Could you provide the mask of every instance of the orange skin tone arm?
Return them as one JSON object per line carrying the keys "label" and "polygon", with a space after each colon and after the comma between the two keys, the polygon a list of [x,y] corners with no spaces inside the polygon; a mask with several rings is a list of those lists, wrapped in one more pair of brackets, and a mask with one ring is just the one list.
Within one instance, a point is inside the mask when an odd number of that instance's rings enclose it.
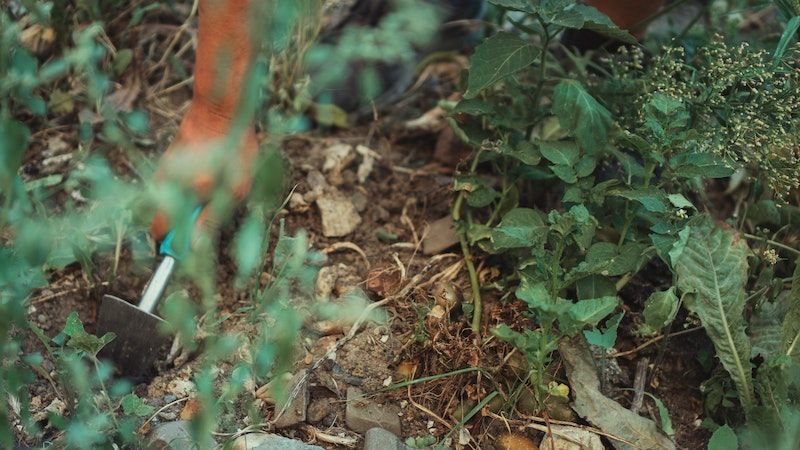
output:
{"label": "orange skin tone arm", "polygon": [[[251,0],[199,0],[198,41],[194,74],[193,102],[183,119],[174,140],[161,159],[156,176],[157,180],[173,179],[193,188],[202,199],[206,199],[215,186],[220,182],[210,169],[201,168],[188,179],[181,179],[170,166],[170,162],[178,157],[194,156],[201,157],[210,151],[209,142],[223,139],[231,131],[232,123],[241,104],[245,77],[253,61],[255,39],[250,34]],[[630,29],[656,12],[663,4],[664,0],[586,0],[587,4],[595,7],[607,15],[621,28]],[[237,199],[242,200],[250,190],[250,180],[246,169],[258,151],[258,145],[253,127],[249,127],[231,156],[225,163],[234,166],[230,169],[240,176],[230,188]],[[164,211],[158,211],[152,223],[151,232],[156,239],[162,238],[169,229],[169,221]],[[200,219],[202,223],[207,217],[205,210]],[[643,34],[642,30],[635,33],[639,38]]]}

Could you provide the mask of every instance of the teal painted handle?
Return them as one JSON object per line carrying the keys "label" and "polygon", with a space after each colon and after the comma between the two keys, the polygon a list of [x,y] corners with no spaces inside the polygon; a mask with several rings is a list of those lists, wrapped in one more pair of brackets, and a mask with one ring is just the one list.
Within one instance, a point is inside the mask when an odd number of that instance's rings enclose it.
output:
{"label": "teal painted handle", "polygon": [[[175,233],[175,229],[171,229],[162,242],[159,249],[159,254],[166,256],[170,256],[176,259],[180,259],[188,250],[190,246],[191,234],[189,232],[189,236],[181,246],[182,252],[178,252],[174,247]],[[197,207],[192,214],[192,223],[196,222],[202,210],[202,207]]]}

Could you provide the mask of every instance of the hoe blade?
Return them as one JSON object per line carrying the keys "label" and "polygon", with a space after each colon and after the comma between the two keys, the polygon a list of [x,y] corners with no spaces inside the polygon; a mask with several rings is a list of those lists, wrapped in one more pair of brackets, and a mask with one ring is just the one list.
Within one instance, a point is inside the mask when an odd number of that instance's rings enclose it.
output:
{"label": "hoe blade", "polygon": [[122,299],[109,295],[105,295],[102,300],[98,320],[98,336],[108,332],[116,333],[116,338],[103,348],[98,356],[102,359],[110,359],[124,376],[136,379],[145,378],[154,372],[154,362],[167,351],[167,347],[171,342],[171,337],[162,334],[159,330],[159,324],[164,322],[161,318],[140,309]]}

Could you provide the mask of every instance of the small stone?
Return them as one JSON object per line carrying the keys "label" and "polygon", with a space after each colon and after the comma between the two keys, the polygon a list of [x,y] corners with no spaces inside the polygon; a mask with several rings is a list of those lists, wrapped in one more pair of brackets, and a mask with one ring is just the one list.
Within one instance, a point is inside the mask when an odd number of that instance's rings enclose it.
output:
{"label": "small stone", "polygon": [[315,295],[318,300],[327,300],[333,292],[338,276],[338,272],[336,266],[328,266],[320,268],[315,283]]}
{"label": "small stone", "polygon": [[459,239],[454,226],[452,216],[448,215],[431,223],[427,231],[424,235],[423,242],[423,253],[426,255],[432,255],[437,254],[458,243]]}
{"label": "small stone", "polygon": [[394,433],[381,428],[378,427],[367,430],[365,435],[364,446],[364,450],[405,450],[409,449]]}
{"label": "small stone", "polygon": [[291,211],[303,212],[309,208],[309,205],[303,195],[297,192],[293,192],[290,197],[288,206]]}
{"label": "small stone", "polygon": [[[292,393],[301,382],[299,393],[293,398],[283,414],[275,418],[274,425],[276,429],[291,427],[305,421],[309,398],[308,384],[303,382],[306,375],[306,370],[302,369],[293,376],[289,385]],[[276,411],[280,411],[281,407],[276,405]]]}
{"label": "small stone", "polygon": [[363,397],[362,391],[354,387],[348,387],[347,392],[346,421],[347,426],[352,430],[359,433],[366,433],[369,429],[377,427],[382,428],[396,435],[401,435],[401,425],[399,417],[400,409],[394,405],[381,405]]}
{"label": "small stone", "polygon": [[[550,435],[545,435],[543,438],[539,448],[542,450],[604,450],[605,448],[598,435],[577,427],[556,425],[551,424],[550,427],[552,431],[552,440]],[[569,440],[561,436],[568,436]]]}
{"label": "small stone", "polygon": [[[158,450],[190,450],[198,448],[191,435],[189,421],[177,421],[164,423],[158,426],[153,430],[151,440],[151,445]],[[209,436],[204,448],[213,448],[218,444]]]}
{"label": "small stone", "polygon": [[167,388],[169,392],[177,397],[183,398],[188,396],[195,391],[195,386],[193,382],[188,380],[180,379],[175,379],[170,381]]}
{"label": "small stone", "polygon": [[325,450],[321,447],[308,444],[298,440],[292,439],[274,434],[260,433],[250,433],[238,437],[233,443],[232,450]]}
{"label": "small stone", "polygon": [[366,208],[368,203],[368,199],[365,194],[360,191],[355,191],[351,197],[352,202],[358,212],[363,212]]}
{"label": "small stone", "polygon": [[321,398],[317,398],[311,401],[307,411],[307,419],[310,423],[315,424],[320,423],[334,411],[334,399],[327,397],[323,397]]}
{"label": "small stone", "polygon": [[168,404],[173,402],[177,400],[177,398],[176,396],[171,394],[168,394],[163,397],[163,399],[165,404]]}
{"label": "small stone", "polygon": [[323,231],[323,235],[327,237],[343,237],[353,232],[361,222],[361,218],[351,200],[337,191],[333,191],[322,196],[317,199],[316,203],[320,211]]}
{"label": "small stone", "polygon": [[166,411],[159,413],[159,417],[164,420],[167,421],[173,421],[177,418],[177,414],[173,412],[169,412]]}
{"label": "small stone", "polygon": [[495,442],[495,447],[499,450],[538,450],[538,448],[532,440],[522,434],[514,433],[505,433],[499,436]]}

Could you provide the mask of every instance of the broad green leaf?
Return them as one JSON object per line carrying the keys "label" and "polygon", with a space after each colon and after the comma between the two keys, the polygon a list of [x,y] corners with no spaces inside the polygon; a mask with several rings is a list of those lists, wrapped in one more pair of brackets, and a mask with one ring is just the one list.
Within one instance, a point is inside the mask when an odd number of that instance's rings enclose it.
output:
{"label": "broad green leaf", "polygon": [[723,425],[715,430],[708,443],[707,450],[734,450],[738,449],[739,445],[738,439],[734,430],[727,425]]}
{"label": "broad green leaf", "polygon": [[604,14],[595,8],[587,5],[579,4],[575,4],[574,7],[582,15],[584,22],[580,28],[587,29],[624,43],[637,45],[637,39],[627,31],[618,27]]}
{"label": "broad green leaf", "polygon": [[750,317],[747,330],[751,343],[751,357],[761,356],[765,359],[781,356],[782,352],[788,348],[783,341],[782,326],[791,314],[788,314],[791,302],[789,292],[785,292],[773,301],[765,300],[756,305]]}
{"label": "broad green leaf", "polygon": [[645,306],[643,312],[645,322],[641,330],[644,333],[653,333],[662,329],[673,321],[679,309],[679,300],[674,291],[675,287],[671,287],[665,291],[657,291],[652,293],[645,302]]}
{"label": "broad green leaf", "polygon": [[678,239],[673,243],[671,248],[668,253],[672,266],[675,267],[687,244],[689,236],[691,232],[691,227],[688,225],[678,233]]}
{"label": "broad green leaf", "polygon": [[507,156],[512,157],[527,165],[536,165],[540,162],[541,158],[539,151],[534,144],[529,141],[523,141],[515,145],[505,144],[498,147],[497,151],[501,154]]}
{"label": "broad green leaf", "polygon": [[497,249],[522,248],[529,247],[533,248],[538,246],[546,240],[547,236],[548,228],[544,221],[543,214],[537,210],[526,208],[515,208],[507,213],[503,218],[500,223],[492,232],[492,241]]}
{"label": "broad green leaf", "polygon": [[641,203],[648,211],[655,212],[667,212],[667,195],[661,190],[654,187],[650,187],[648,188],[626,189],[620,189],[610,192],[614,195]]}
{"label": "broad green leaf", "polygon": [[624,312],[620,312],[607,320],[604,328],[601,332],[599,329],[587,330],[584,331],[584,335],[588,343],[597,346],[609,351],[614,346],[617,336],[617,331],[620,323],[624,315]]}
{"label": "broad green leaf", "polygon": [[559,298],[554,298],[550,295],[548,290],[544,283],[536,282],[524,277],[523,280],[517,288],[515,293],[518,298],[527,304],[530,309],[540,313],[551,319],[554,319],[564,313],[571,307],[572,303],[567,300]]}
{"label": "broad green leaf", "polygon": [[563,80],[556,86],[553,97],[553,112],[557,116],[562,127],[572,132],[580,146],[593,153],[602,149],[607,142],[609,132],[613,122],[610,112],[584,89],[580,82],[573,80]]}
{"label": "broad green leaf", "polygon": [[667,408],[663,401],[656,397],[648,393],[648,396],[653,399],[659,412],[660,419],[661,423],[661,428],[667,436],[674,437],[674,430],[672,422]]}
{"label": "broad green leaf", "polygon": [[576,144],[570,141],[542,141],[538,144],[540,145],[539,150],[543,157],[549,161],[557,165],[573,166],[578,162],[579,154],[579,150]]}
{"label": "broad green leaf", "polygon": [[582,326],[594,326],[614,310],[619,305],[619,299],[615,296],[609,296],[593,299],[581,300],[572,304],[567,312],[570,318],[578,324]]}
{"label": "broad green leaf", "polygon": [[479,92],[510,75],[534,63],[539,55],[539,50],[530,42],[524,40],[513,34],[505,32],[499,32],[487,39],[477,46],[473,55],[470,60],[470,66],[468,78],[468,87],[464,96],[468,99],[475,97]]}
{"label": "broad green leaf", "polygon": [[109,332],[100,337],[95,336],[86,332],[78,316],[77,312],[73,311],[68,317],[64,328],[63,333],[71,338],[67,342],[68,346],[84,351],[94,356],[98,354],[101,349],[116,337],[115,333]]}
{"label": "broad green leaf", "polygon": [[688,309],[698,316],[706,332],[714,344],[718,358],[733,380],[738,392],[740,401],[746,414],[755,406],[753,395],[753,383],[750,364],[750,343],[745,333],[744,309],[745,305],[745,285],[747,281],[747,257],[749,250],[746,243],[731,230],[716,228],[708,217],[701,217],[691,228],[685,248],[675,265],[675,272],[677,276],[677,287],[684,293],[694,293],[692,300],[687,302]]}
{"label": "broad green leaf", "polygon": [[687,199],[683,195],[678,193],[679,194],[669,194],[667,197],[670,202],[674,206],[678,208],[695,209],[694,205]]}
{"label": "broad green leaf", "polygon": [[557,177],[563,181],[568,184],[573,184],[577,182],[577,175],[575,171],[572,167],[560,165],[554,165],[550,167],[553,172]]}
{"label": "broad green leaf", "polygon": [[578,280],[575,284],[578,299],[581,300],[616,295],[616,286],[614,280],[605,276],[597,275],[592,275]]}
{"label": "broad green leaf", "polygon": [[712,153],[684,153],[673,156],[669,160],[669,165],[672,169],[675,175],[686,178],[702,177],[707,178],[721,178],[729,176],[734,173],[736,168],[732,162]]}

